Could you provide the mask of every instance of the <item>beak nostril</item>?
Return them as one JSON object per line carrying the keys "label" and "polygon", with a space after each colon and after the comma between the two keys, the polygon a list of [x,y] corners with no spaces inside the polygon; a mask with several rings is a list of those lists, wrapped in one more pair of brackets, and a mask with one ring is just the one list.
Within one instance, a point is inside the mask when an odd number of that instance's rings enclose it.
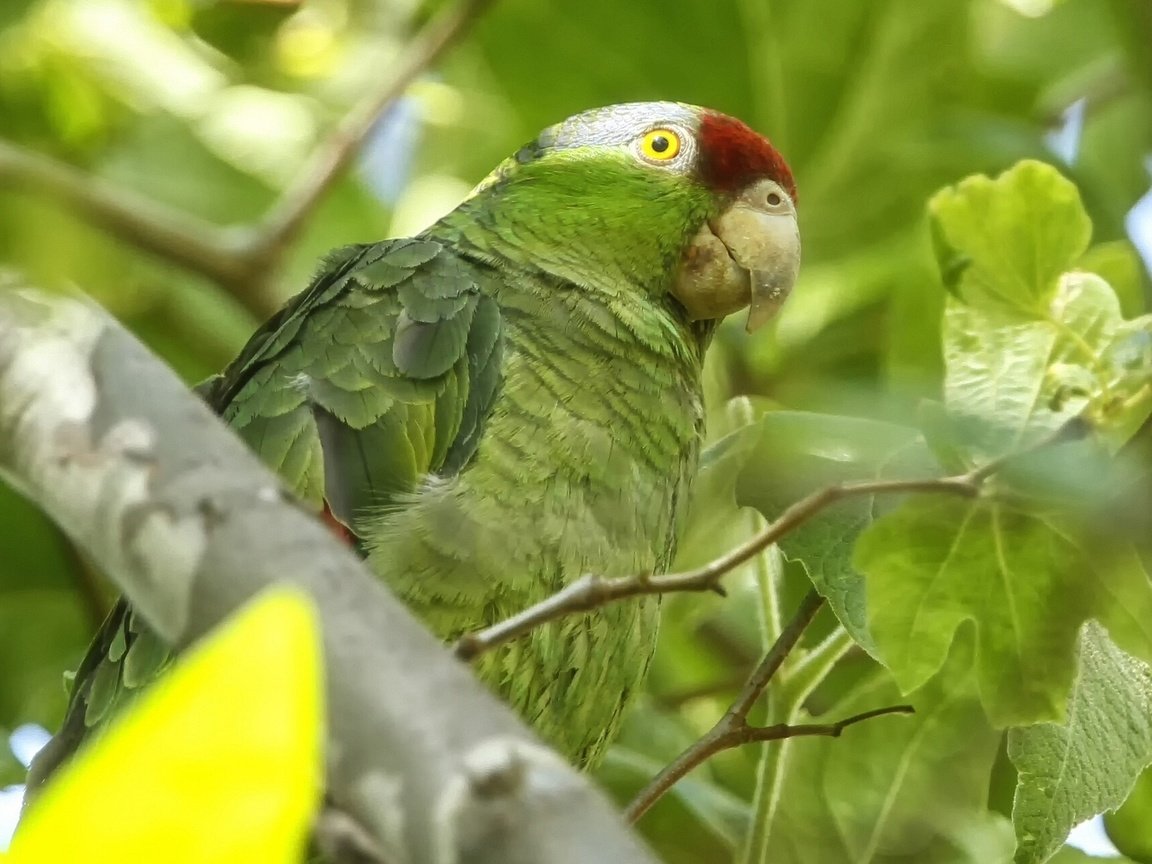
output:
{"label": "beak nostril", "polygon": [[782,202],[781,196],[775,192],[770,192],[766,198],[767,204],[771,207],[778,207]]}

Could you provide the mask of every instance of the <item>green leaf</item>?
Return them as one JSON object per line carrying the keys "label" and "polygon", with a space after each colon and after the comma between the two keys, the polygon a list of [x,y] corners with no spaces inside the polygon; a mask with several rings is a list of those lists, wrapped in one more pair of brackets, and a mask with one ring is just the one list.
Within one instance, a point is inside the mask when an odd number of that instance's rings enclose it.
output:
{"label": "green leaf", "polygon": [[296,591],[276,590],[258,599],[176,664],[175,668],[52,781],[30,809],[8,857],[9,864],[49,864],[81,860],[95,864],[161,860],[175,864],[225,864],[255,861],[298,862],[321,785],[321,703],[319,638],[311,607]]}
{"label": "green leaf", "polygon": [[[778,411],[765,414],[756,427],[742,434],[756,437],[755,448],[747,455],[747,466],[735,490],[739,503],[754,506],[768,519],[772,519],[797,500],[830,484],[883,477],[923,477],[938,474],[938,467],[916,429],[864,419],[798,412]],[[873,497],[863,496],[839,502],[797,528],[780,541],[779,546],[788,559],[802,563],[811,579],[855,641],[872,653],[875,649],[867,624],[864,581],[851,561],[856,539],[873,520],[877,508],[885,505]]]}
{"label": "green leaf", "polygon": [[57,723],[66,703],[66,693],[61,684],[60,674],[80,657],[90,633],[90,624],[85,615],[80,597],[67,589],[0,590],[0,669],[4,670],[0,678],[0,721],[14,726],[31,721],[47,724]]}
{"label": "green leaf", "polygon": [[[719,840],[724,853],[730,854],[738,845],[748,823],[748,804],[703,772],[695,772],[677,783],[671,793],[688,813]],[[614,746],[609,752],[604,764],[599,770],[599,781],[610,787],[619,788],[625,784],[624,777],[629,777],[633,791],[637,791],[654,778],[667,764],[667,759],[656,759],[628,747]],[[677,842],[682,845],[684,832],[683,813],[677,813],[680,819]]]}
{"label": "green leaf", "polygon": [[1092,228],[1076,187],[1051,166],[1026,159],[993,180],[984,175],[972,176],[937,193],[929,203],[934,242],[946,285],[971,304],[981,307],[1003,307],[1030,315],[1039,312],[1053,298],[1058,277],[1073,266],[1087,248]]}
{"label": "green leaf", "polygon": [[1059,278],[1043,318],[1025,319],[1002,308],[971,305],[952,299],[946,306],[944,331],[945,395],[948,410],[954,417],[982,419],[986,428],[971,444],[984,457],[994,456],[1037,442],[1072,418],[1087,412],[1099,428],[1126,428],[1148,413],[1143,405],[1127,406],[1125,401],[1148,381],[1148,369],[1138,362],[1134,371],[1125,369],[1133,360],[1121,350],[1136,334],[1146,332],[1147,323],[1140,319],[1124,322],[1115,293],[1103,280],[1092,274],[1073,272]]}
{"label": "green leaf", "polygon": [[[1005,818],[985,812],[988,783],[1000,736],[990,728],[972,692],[966,658],[957,658],[948,671],[911,697],[917,714],[906,717],[881,717],[847,728],[840,738],[801,739],[788,742],[785,779],[769,842],[771,864],[814,864],[938,862],[953,864],[991,864],[1008,860],[1012,846],[1010,829]],[[830,721],[902,701],[898,689],[880,669],[819,720]]]}
{"label": "green leaf", "polygon": [[[735,759],[743,754],[734,752],[709,761],[683,779],[645,815],[640,827],[662,861],[672,864],[695,864],[702,861],[727,861],[740,842],[748,821],[748,803],[732,790],[733,784],[722,768],[726,756]],[[621,738],[612,747],[596,775],[597,782],[607,789],[622,808],[668,763],[697,739],[703,730],[677,712],[670,710],[651,699],[642,699],[629,713]]]}
{"label": "green leaf", "polygon": [[191,25],[197,36],[217,50],[233,59],[250,67],[258,67],[267,60],[266,56],[274,50],[277,31],[286,19],[297,11],[297,3],[271,2],[253,2],[249,0],[210,0],[192,5]]}
{"label": "green leaf", "polygon": [[1145,271],[1143,261],[1131,242],[1122,239],[1093,245],[1076,264],[1077,269],[1097,274],[1114,289],[1119,299],[1122,312],[1127,316],[1138,316],[1145,308],[1144,287]]}
{"label": "green leaf", "polygon": [[701,454],[698,471],[692,489],[692,499],[684,535],[679,541],[675,569],[687,569],[702,564],[721,554],[748,536],[748,522],[739,516],[742,505],[736,501],[736,487],[742,474],[747,470],[749,460],[757,445],[760,430],[754,421],[756,410],[747,398],[736,398],[725,405],[724,420],[733,430],[706,447]]}
{"label": "green leaf", "polygon": [[1111,856],[1098,857],[1092,856],[1077,848],[1070,846],[1065,846],[1050,860],[1051,864],[1143,864],[1143,862],[1133,862],[1131,859]]}
{"label": "green leaf", "polygon": [[94,631],[94,621],[85,601],[98,603],[100,598],[88,596],[77,590],[86,576],[79,574],[80,561],[70,560],[62,533],[42,514],[0,480],[0,604],[0,697],[0,724],[14,728],[24,722],[35,722],[49,727],[60,721],[67,698],[59,677],[63,670],[77,663]]}
{"label": "green leaf", "polygon": [[1082,632],[1078,673],[1068,707],[1068,720],[1062,725],[1046,723],[1011,730],[1008,739],[1009,754],[1020,775],[1013,810],[1013,820],[1018,843],[1015,861],[1019,864],[1041,864],[1057,850],[1075,825],[1105,810],[1117,808],[1124,801],[1140,773],[1152,760],[1152,668],[1119,650],[1100,626],[1090,622]]}
{"label": "green leaf", "polygon": [[1125,648],[1152,657],[1152,633],[1133,617],[1133,609],[1152,609],[1152,584],[1145,573],[1127,558],[1097,563],[1085,554],[1066,525],[1056,519],[993,502],[931,496],[914,499],[876,521],[858,543],[855,564],[868,578],[869,623],[881,657],[906,692],[922,685],[941,667],[959,625],[971,621],[977,633],[977,676],[981,698],[994,725],[1004,726],[1061,720],[1074,671],[1076,636],[1085,619],[1094,616],[1123,634]]}
{"label": "green leaf", "polygon": [[0,789],[10,785],[22,783],[28,770],[16,758],[9,745],[9,741],[12,730],[0,724]]}
{"label": "green leaf", "polygon": [[1114,812],[1105,814],[1104,819],[1107,834],[1117,848],[1138,864],[1152,864],[1152,767],[1141,774],[1122,806]]}
{"label": "green leaf", "polygon": [[984,428],[966,443],[977,460],[999,455],[1041,439],[1075,416],[1084,415],[1117,447],[1149,413],[1148,385],[1152,378],[1151,322],[1143,318],[1124,321],[1116,292],[1099,274],[1069,270],[1077,264],[1116,276],[1131,288],[1130,255],[1111,243],[1085,253],[1092,228],[1075,187],[1052,168],[1037,162],[1023,162],[994,180],[975,176],[939,193],[929,206],[945,282],[959,294],[946,303],[943,337],[947,413],[970,426],[978,420]]}

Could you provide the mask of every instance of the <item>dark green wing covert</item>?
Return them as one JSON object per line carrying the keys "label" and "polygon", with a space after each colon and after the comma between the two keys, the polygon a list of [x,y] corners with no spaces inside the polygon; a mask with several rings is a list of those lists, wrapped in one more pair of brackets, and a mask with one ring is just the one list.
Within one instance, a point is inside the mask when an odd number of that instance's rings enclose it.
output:
{"label": "dark green wing covert", "polygon": [[[198,392],[305,501],[328,510],[355,532],[363,520],[432,473],[448,477],[460,471],[475,452],[500,383],[502,318],[494,297],[498,271],[428,239],[404,239],[338,249],[325,260],[309,286],[255,334],[236,360],[222,373],[199,385]],[[77,672],[64,725],[32,765],[28,785],[33,792],[88,736],[162,671],[171,652],[122,599],[104,624]]]}
{"label": "dark green wing covert", "polygon": [[474,452],[500,380],[501,317],[491,291],[499,274],[486,264],[463,257],[434,240],[406,239],[340,249],[327,259],[313,283],[255,335],[236,361],[204,389],[207,401],[303,499],[319,507],[323,503],[355,532],[357,523],[432,472],[448,476],[460,470]]}

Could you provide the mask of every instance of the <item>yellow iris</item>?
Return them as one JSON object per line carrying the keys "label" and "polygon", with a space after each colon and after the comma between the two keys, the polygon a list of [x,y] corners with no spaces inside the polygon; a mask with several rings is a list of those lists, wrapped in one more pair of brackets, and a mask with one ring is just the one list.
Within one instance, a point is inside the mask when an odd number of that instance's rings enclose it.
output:
{"label": "yellow iris", "polygon": [[665,161],[675,158],[681,150],[681,138],[675,131],[665,128],[657,128],[646,133],[640,143],[641,152],[646,158],[657,161]]}

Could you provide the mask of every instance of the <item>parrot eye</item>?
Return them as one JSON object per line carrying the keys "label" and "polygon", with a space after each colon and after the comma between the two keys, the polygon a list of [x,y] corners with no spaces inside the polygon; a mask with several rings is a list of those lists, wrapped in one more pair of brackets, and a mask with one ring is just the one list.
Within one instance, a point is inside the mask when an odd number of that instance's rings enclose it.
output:
{"label": "parrot eye", "polygon": [[657,128],[645,133],[639,143],[639,152],[644,159],[654,162],[665,162],[673,159],[680,153],[682,145],[680,135],[674,130],[667,128]]}

